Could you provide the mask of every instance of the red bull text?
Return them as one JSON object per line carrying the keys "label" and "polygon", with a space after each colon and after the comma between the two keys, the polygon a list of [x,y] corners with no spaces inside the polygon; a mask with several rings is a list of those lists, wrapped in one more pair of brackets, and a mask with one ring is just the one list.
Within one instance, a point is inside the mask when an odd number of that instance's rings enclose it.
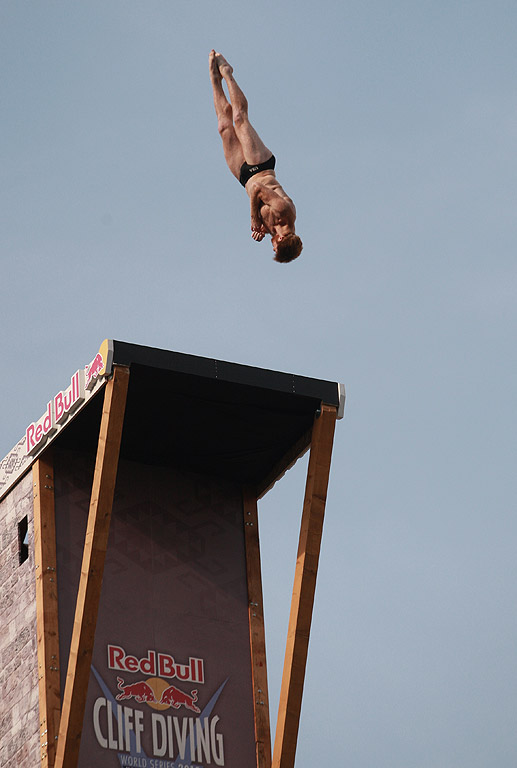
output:
{"label": "red bull text", "polygon": [[72,376],[70,386],[64,391],[60,391],[47,405],[47,410],[38,421],[32,423],[27,427],[25,439],[26,449],[26,455],[34,456],[42,449],[45,443],[68,418],[72,414],[76,411],[85,400],[85,392],[92,390],[98,378],[106,373],[106,362],[100,350],[91,363],[79,370]]}
{"label": "red bull text", "polygon": [[203,684],[205,682],[204,665],[203,658],[189,657],[188,665],[176,662],[173,656],[148,649],[147,656],[140,658],[126,654],[124,648],[111,644],[107,647],[108,655],[108,668],[122,672],[138,672],[150,676],[158,676],[164,678],[174,678],[183,681]]}
{"label": "red bull text", "polygon": [[61,391],[48,403],[46,413],[37,421],[29,425],[26,430],[26,453],[33,456],[56,430],[58,425],[63,424],[70,414],[74,412],[84,400],[84,371],[78,370],[71,379],[71,384],[65,391]]}

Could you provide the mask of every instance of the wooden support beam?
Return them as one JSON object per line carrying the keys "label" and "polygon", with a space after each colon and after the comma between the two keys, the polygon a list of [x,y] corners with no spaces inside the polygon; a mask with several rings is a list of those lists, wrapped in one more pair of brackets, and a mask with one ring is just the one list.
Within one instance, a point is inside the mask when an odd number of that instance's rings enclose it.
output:
{"label": "wooden support beam", "polygon": [[41,763],[41,768],[53,768],[56,750],[56,744],[60,715],[60,684],[57,576],[56,567],[56,546],[53,465],[51,451],[49,449],[37,459],[32,469],[34,506],[34,532],[36,592],[37,638],[39,693],[39,708]]}
{"label": "wooden support beam", "polygon": [[78,760],[82,727],[83,723],[105,559],[117,472],[129,376],[129,368],[114,365],[113,377],[106,385],[85,541],[64,695],[55,764],[55,768],[76,768]]}
{"label": "wooden support beam", "polygon": [[327,491],[337,410],[332,406],[322,405],[321,414],[315,420],[313,430],[309,462],[291,607],[273,756],[272,768],[294,768],[298,732],[315,589]]}
{"label": "wooden support beam", "polygon": [[256,754],[256,768],[271,768],[271,746],[265,636],[260,554],[257,503],[256,493],[252,489],[244,488],[243,494],[244,529],[247,573],[249,620],[254,711]]}

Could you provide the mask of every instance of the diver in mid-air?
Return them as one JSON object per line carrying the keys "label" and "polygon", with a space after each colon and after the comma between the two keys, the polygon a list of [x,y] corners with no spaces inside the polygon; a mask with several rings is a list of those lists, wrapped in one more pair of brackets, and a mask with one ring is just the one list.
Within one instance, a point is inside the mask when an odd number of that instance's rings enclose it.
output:
{"label": "diver in mid-air", "polygon": [[[277,180],[274,170],[275,157],[262,141],[249,121],[247,99],[233,76],[233,69],[222,55],[212,50],[209,56],[209,65],[219,132],[222,139],[225,158],[229,169],[245,188],[250,198],[251,216],[251,229],[253,240],[261,242],[267,233],[271,236],[276,261],[287,263],[298,257],[302,249],[302,242],[295,232],[296,208]],[[230,103],[226,97],[222,84],[223,78],[227,85]]]}

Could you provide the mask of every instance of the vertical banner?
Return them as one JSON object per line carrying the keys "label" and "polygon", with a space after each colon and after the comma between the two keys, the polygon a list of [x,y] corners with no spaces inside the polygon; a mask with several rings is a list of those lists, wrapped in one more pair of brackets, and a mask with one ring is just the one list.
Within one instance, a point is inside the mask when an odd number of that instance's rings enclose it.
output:
{"label": "vertical banner", "polygon": [[[238,485],[212,478],[120,460],[99,611],[78,768],[115,768],[122,765],[143,768],[210,768],[216,766],[239,768],[255,765],[255,751],[247,588],[241,489]],[[57,551],[59,582],[61,677],[64,684],[81,561],[93,467],[90,457],[68,451],[56,454],[55,467]]]}

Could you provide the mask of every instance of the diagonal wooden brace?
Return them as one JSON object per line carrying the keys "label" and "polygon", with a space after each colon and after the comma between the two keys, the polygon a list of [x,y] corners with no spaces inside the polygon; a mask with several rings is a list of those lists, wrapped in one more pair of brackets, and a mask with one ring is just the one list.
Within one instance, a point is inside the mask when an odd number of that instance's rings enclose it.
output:
{"label": "diagonal wooden brace", "polygon": [[41,768],[53,768],[56,749],[56,742],[60,716],[60,682],[57,575],[53,466],[51,449],[47,449],[37,460],[33,466],[34,529],[35,562],[36,570],[36,603],[37,625],[40,731]]}
{"label": "diagonal wooden brace", "polygon": [[114,365],[113,377],[106,385],[90,505],[80,578],[61,716],[55,764],[55,768],[76,768],[78,759],[95,633],[117,472],[129,376],[129,368]]}
{"label": "diagonal wooden brace", "polygon": [[245,488],[243,492],[244,531],[247,574],[249,622],[255,731],[256,768],[271,768],[271,741],[270,728],[265,633],[260,554],[257,501],[255,489]]}
{"label": "diagonal wooden brace", "polygon": [[294,583],[281,689],[272,765],[273,768],[294,768],[297,741],[314,598],[326,499],[337,410],[332,406],[322,405],[321,414],[315,420],[313,429]]}

